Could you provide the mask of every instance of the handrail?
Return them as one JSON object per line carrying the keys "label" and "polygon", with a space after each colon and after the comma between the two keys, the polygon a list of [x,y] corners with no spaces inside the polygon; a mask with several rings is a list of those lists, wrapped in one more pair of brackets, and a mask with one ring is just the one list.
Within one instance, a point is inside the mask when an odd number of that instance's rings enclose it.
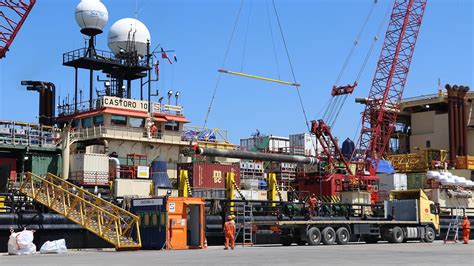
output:
{"label": "handrail", "polygon": [[[56,176],[50,173],[45,177],[41,177],[27,171],[26,177],[19,190],[35,200],[65,216],[65,217],[82,226],[105,240],[115,246],[117,250],[131,248],[135,249],[141,247],[141,239],[139,233],[139,217],[111,203],[106,201],[87,191]],[[134,227],[137,232],[137,241],[134,241],[130,236]],[[61,205],[55,205],[56,203]]]}

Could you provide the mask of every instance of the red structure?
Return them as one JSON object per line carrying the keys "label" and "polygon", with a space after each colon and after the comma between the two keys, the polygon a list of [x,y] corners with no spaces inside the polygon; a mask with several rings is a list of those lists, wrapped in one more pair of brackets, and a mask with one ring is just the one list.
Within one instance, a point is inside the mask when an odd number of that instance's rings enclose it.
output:
{"label": "red structure", "polygon": [[[362,116],[362,128],[358,146],[352,159],[357,165],[355,174],[350,168],[348,161],[343,157],[336,139],[332,135],[329,126],[322,120],[312,122],[312,131],[317,137],[323,148],[324,158],[320,158],[328,162],[329,168],[319,173],[321,182],[331,179],[343,180],[342,190],[351,190],[356,189],[372,191],[377,180],[376,171],[380,160],[387,149],[390,138],[395,126],[405,85],[423,16],[427,0],[395,0],[384,42],[369,95],[365,102],[366,106]],[[337,164],[343,169],[338,171],[334,169]],[[365,172],[369,170],[369,176]]]}
{"label": "red structure", "polygon": [[17,34],[27,17],[34,5],[36,0],[23,1],[23,0],[14,1],[10,0],[0,0],[0,58],[4,58],[10,46]]}

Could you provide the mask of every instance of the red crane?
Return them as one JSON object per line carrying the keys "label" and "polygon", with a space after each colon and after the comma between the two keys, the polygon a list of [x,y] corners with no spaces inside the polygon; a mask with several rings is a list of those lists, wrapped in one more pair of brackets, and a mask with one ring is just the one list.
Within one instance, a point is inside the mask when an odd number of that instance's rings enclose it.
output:
{"label": "red crane", "polygon": [[[370,180],[377,180],[376,170],[382,156],[387,150],[389,141],[395,126],[405,85],[423,16],[427,0],[395,0],[384,42],[368,98],[363,101],[366,105],[362,117],[362,127],[357,152],[361,155],[350,159],[345,158],[340,150],[337,142],[331,133],[330,127],[322,120],[312,121],[312,127],[311,131],[315,134],[323,148],[323,152],[329,165],[329,169],[335,169],[342,163],[346,171],[342,174],[332,171],[327,171],[320,176],[325,176],[327,180],[331,178],[346,179],[351,179],[354,188],[370,190]],[[353,159],[358,166],[355,174],[350,168],[349,160]],[[368,170],[370,175],[365,174]]]}
{"label": "red crane", "polygon": [[27,17],[34,5],[36,0],[23,1],[23,0],[14,1],[12,0],[1,0],[0,3],[0,58],[4,58],[10,46],[17,34]]}

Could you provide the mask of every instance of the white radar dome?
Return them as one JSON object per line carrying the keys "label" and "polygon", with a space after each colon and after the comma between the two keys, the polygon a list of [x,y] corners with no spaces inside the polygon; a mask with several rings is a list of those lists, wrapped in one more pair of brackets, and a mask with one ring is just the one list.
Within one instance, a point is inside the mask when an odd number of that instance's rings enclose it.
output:
{"label": "white radar dome", "polygon": [[130,18],[125,18],[119,20],[112,25],[109,31],[108,36],[108,45],[112,52],[113,52],[117,55],[134,51],[135,49],[139,56],[143,56],[147,54],[147,42],[151,42],[151,36],[149,31],[145,25],[140,21],[136,19]]}
{"label": "white radar dome", "polygon": [[105,26],[108,20],[108,12],[106,8],[103,3],[98,0],[82,0],[76,7],[75,14],[75,18],[77,23],[81,29],[81,33],[86,35],[93,36],[102,33]]}

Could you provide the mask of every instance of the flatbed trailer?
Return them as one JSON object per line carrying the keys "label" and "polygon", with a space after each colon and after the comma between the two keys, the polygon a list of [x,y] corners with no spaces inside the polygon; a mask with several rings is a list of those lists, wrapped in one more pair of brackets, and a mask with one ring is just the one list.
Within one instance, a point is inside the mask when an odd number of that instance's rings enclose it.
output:
{"label": "flatbed trailer", "polygon": [[394,191],[391,195],[391,200],[384,203],[384,217],[375,218],[369,217],[363,217],[359,218],[349,217],[338,219],[335,217],[326,219],[326,217],[313,217],[309,220],[301,221],[288,221],[284,220],[276,221],[255,221],[253,224],[257,230],[270,229],[280,234],[280,240],[282,245],[290,245],[293,243],[300,245],[317,245],[321,243],[328,245],[337,244],[343,245],[348,243],[352,240],[359,240],[361,239],[367,243],[376,243],[382,239],[391,243],[398,243],[405,242],[409,240],[419,240],[423,242],[433,242],[440,232],[439,219],[439,211],[433,202],[429,200],[422,190],[410,190],[408,191]]}

